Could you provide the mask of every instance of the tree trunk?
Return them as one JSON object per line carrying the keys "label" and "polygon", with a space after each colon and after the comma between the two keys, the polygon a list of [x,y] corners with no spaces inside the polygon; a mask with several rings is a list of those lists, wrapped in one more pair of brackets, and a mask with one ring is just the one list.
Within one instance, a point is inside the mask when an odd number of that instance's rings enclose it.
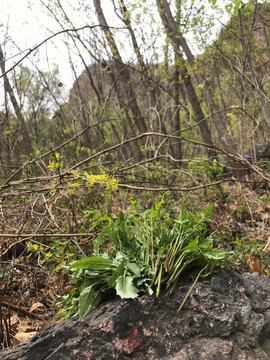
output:
{"label": "tree trunk", "polygon": [[[172,125],[171,127],[173,135],[180,136],[181,129],[180,118],[180,109],[179,94],[180,86],[179,82],[180,72],[178,61],[177,53],[175,53],[175,63],[174,67],[173,84],[174,87],[173,92],[174,108],[173,110]],[[175,159],[180,160],[182,159],[182,145],[180,137],[179,140],[175,140],[177,139],[172,140],[170,144],[171,150],[172,155]]]}
{"label": "tree trunk", "polygon": [[5,61],[1,45],[0,46],[0,65],[4,80],[4,87],[5,91],[9,96],[18,121],[20,126],[20,131],[22,135],[23,141],[23,153],[28,154],[32,153],[32,148],[30,139],[27,128],[25,122],[25,120],[20,107],[18,103],[11,85],[7,76],[5,73]]}
{"label": "tree trunk", "polygon": [[[170,39],[174,48],[175,53],[177,54],[182,63],[180,70],[180,74],[184,83],[188,98],[191,104],[192,108],[194,112],[195,120],[197,123],[201,133],[204,142],[212,146],[211,134],[207,122],[202,120],[205,118],[194,88],[187,68],[184,60],[183,55],[180,49],[181,47],[180,38],[178,34],[178,28],[176,23],[171,14],[169,6],[166,0],[156,0],[159,11],[160,16],[168,36]],[[208,149],[208,154],[211,159],[216,156],[216,152],[212,149]]]}
{"label": "tree trunk", "polygon": [[147,127],[144,119],[140,111],[133,88],[131,83],[131,79],[129,71],[127,67],[122,60],[112,33],[110,30],[105,17],[102,9],[100,0],[95,0],[93,1],[98,20],[102,27],[112,54],[118,74],[120,83],[119,89],[120,89],[121,96],[123,99],[127,99],[127,105],[130,109],[133,116],[133,119],[140,133],[147,132]]}
{"label": "tree trunk", "polygon": [[148,72],[148,68],[145,64],[144,62],[143,55],[141,54],[139,46],[134,32],[132,26],[130,19],[130,17],[126,14],[129,14],[125,3],[124,0],[120,0],[121,2],[121,10],[123,15],[122,20],[126,26],[130,34],[134,51],[138,60],[139,68],[146,86],[149,92],[149,107],[155,107],[156,109],[157,103],[157,97],[153,88],[150,77]]}
{"label": "tree trunk", "polygon": [[5,132],[6,128],[5,123],[4,114],[0,113],[0,134],[1,138],[0,145],[0,177],[3,178],[7,177],[9,172],[8,166],[9,166],[11,162],[10,159],[10,151],[8,141],[5,137]]}

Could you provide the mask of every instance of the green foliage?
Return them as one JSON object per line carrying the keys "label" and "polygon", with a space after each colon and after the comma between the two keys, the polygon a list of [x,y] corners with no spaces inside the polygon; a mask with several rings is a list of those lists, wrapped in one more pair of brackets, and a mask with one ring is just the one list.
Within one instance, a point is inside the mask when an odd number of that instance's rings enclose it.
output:
{"label": "green foliage", "polygon": [[253,1],[250,0],[244,4],[242,0],[234,0],[229,3],[230,4],[225,5],[225,10],[226,8],[227,13],[231,15],[232,13],[235,15],[237,15],[238,12],[241,7],[241,11],[242,11],[246,8],[245,7],[250,9],[251,7],[252,9]]}
{"label": "green foliage", "polygon": [[39,241],[36,240],[35,242],[31,241],[26,242],[28,250],[28,257],[37,258],[37,263],[41,266],[47,266],[47,268],[53,268],[54,271],[58,271],[64,266],[68,264],[75,259],[80,257],[80,253],[78,248],[78,244],[75,243],[69,239],[52,238],[45,243],[42,239]]}
{"label": "green foliage", "polygon": [[[234,250],[234,256],[238,263],[242,271],[246,270],[247,271],[253,270],[254,271],[260,271],[262,264],[269,266],[270,261],[266,253],[262,248],[267,244],[253,238],[248,235],[241,237],[236,236],[235,240],[232,242]],[[259,268],[253,268],[251,265],[255,263],[260,264]]]}
{"label": "green foliage", "polygon": [[50,171],[53,172],[57,172],[61,170],[61,160],[60,162],[61,157],[59,153],[55,152],[57,153],[52,154],[54,155],[53,160],[49,160],[49,165],[47,166]]}
{"label": "green foliage", "polygon": [[235,212],[236,218],[236,219],[240,221],[244,221],[248,219],[250,219],[250,211],[246,203],[242,203],[237,207]]}
{"label": "green foliage", "polygon": [[270,173],[270,160],[266,158],[263,158],[258,161],[260,162],[258,162],[260,167],[265,171],[269,173]]}
{"label": "green foliage", "polygon": [[268,205],[270,202],[270,196],[269,196],[266,194],[265,194],[261,196],[260,199],[263,204]]}
{"label": "green foliage", "polygon": [[[118,182],[114,177],[107,175],[103,172],[99,174],[92,174],[86,171],[71,170],[71,175],[69,180],[65,183],[65,187],[62,191],[61,197],[57,198],[57,180],[52,182],[50,187],[52,196],[56,198],[54,201],[50,198],[46,199],[47,203],[55,206],[63,217],[63,211],[69,210],[65,208],[73,205],[72,201],[76,195],[80,197],[80,211],[85,212],[87,198],[92,203],[97,202],[105,207],[107,202],[111,201],[112,194],[118,190]],[[82,254],[87,254],[91,253],[91,241],[86,241],[82,239],[58,238],[52,238],[38,239],[26,242],[29,254],[28,257],[36,258],[39,265],[47,267],[54,270],[58,270],[72,261],[80,258]],[[59,153],[54,153],[54,157],[49,161],[48,170],[55,172],[59,172],[61,165],[61,157]],[[69,231],[67,224],[64,220],[65,227],[61,227],[63,231]],[[93,219],[101,215],[93,210],[95,212]],[[92,215],[90,209],[87,213],[86,218]],[[82,224],[81,231],[85,231],[85,228]],[[75,217],[75,209],[72,209],[73,214]],[[97,224],[102,220],[101,218],[97,220]],[[36,226],[34,220],[32,226]],[[59,228],[54,231],[59,232]]]}
{"label": "green foliage", "polygon": [[234,250],[234,254],[241,263],[244,263],[246,255],[264,255],[263,251],[259,250],[263,243],[259,243],[256,239],[251,238],[248,236],[241,237],[236,236],[235,241],[233,241]]}
{"label": "green foliage", "polygon": [[188,169],[190,169],[193,175],[200,178],[200,179],[204,178],[206,180],[214,180],[218,177],[217,176],[222,174],[223,172],[223,168],[215,161],[214,160],[212,164],[207,161],[190,161],[188,165]]}
{"label": "green foliage", "polygon": [[218,248],[213,247],[213,233],[209,235],[207,225],[211,220],[213,206],[209,206],[194,215],[186,210],[183,203],[177,216],[172,216],[165,210],[163,198],[152,209],[138,212],[138,204],[132,200],[135,208],[125,213],[119,212],[116,218],[109,214],[103,215],[99,212],[90,209],[86,216],[87,221],[91,220],[90,233],[99,230],[99,234],[95,239],[93,256],[73,263],[67,268],[73,288],[69,294],[65,296],[60,304],[62,308],[58,314],[59,317],[84,316],[91,311],[109,294],[116,294],[123,298],[134,298],[141,294],[150,294],[154,293],[158,296],[163,287],[171,294],[176,286],[180,277],[186,274],[193,277],[203,268],[202,276],[206,276],[212,273],[216,267],[230,262],[228,253]]}

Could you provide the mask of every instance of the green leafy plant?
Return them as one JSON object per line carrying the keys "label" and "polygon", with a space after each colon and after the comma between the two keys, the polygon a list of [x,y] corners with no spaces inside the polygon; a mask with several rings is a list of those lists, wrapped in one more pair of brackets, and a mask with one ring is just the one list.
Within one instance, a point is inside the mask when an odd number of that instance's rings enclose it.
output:
{"label": "green leafy plant", "polygon": [[207,161],[190,161],[188,165],[188,169],[191,170],[192,174],[193,175],[198,177],[203,178],[206,180],[216,180],[217,176],[222,174],[223,172],[223,168],[215,161],[214,160],[211,164]]}
{"label": "green leafy plant", "polygon": [[236,236],[235,241],[231,242],[234,248],[234,256],[238,261],[241,268],[246,271],[249,270],[257,271],[260,269],[253,269],[252,265],[257,263],[261,265],[265,265],[269,266],[270,262],[267,253],[263,249],[266,244],[267,243],[256,240],[248,235],[241,237]]}
{"label": "green leafy plant", "polygon": [[70,273],[71,283],[73,287],[70,293],[63,298],[60,304],[63,308],[58,312],[58,317],[84,316],[91,311],[105,298],[116,294],[123,298],[134,298],[142,294],[150,294],[154,293],[158,296],[163,287],[171,294],[174,290],[181,276],[188,274],[194,278],[199,272],[201,276],[206,276],[212,273],[218,266],[230,263],[230,253],[226,252],[219,248],[213,248],[214,233],[209,234],[207,225],[211,220],[213,206],[209,206],[194,215],[187,211],[183,203],[177,216],[173,216],[164,210],[164,201],[162,198],[152,209],[139,212],[135,203],[135,209],[130,210],[125,214],[120,211],[115,219],[109,214],[102,215],[94,210],[89,210],[86,216],[87,221],[91,220],[89,232],[99,229],[99,234],[95,239],[93,256],[72,263],[66,270]]}
{"label": "green leafy plant", "polygon": [[35,240],[35,242],[31,241],[26,242],[28,250],[28,258],[37,258],[37,263],[41,266],[47,266],[55,271],[62,270],[62,268],[68,264],[73,260],[79,257],[80,252],[78,247],[82,242],[75,243],[69,239],[61,239],[57,238],[52,238],[44,240],[40,239]]}
{"label": "green leafy plant", "polygon": [[250,213],[248,206],[246,203],[243,203],[239,204],[235,211],[235,213],[236,219],[240,221],[244,221],[250,219],[251,216]]}

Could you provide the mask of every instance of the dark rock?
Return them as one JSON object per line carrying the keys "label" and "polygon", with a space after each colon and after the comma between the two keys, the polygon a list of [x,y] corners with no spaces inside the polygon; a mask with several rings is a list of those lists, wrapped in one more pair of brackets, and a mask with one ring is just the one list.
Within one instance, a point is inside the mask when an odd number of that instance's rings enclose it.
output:
{"label": "dark rock", "polygon": [[38,334],[34,337],[18,346],[0,352],[0,360],[71,360],[148,359],[196,360],[200,359],[211,360],[265,360],[270,359],[270,279],[256,274],[250,274],[238,275],[226,270],[221,270],[218,274],[209,279],[202,279],[196,285],[181,311],[176,313],[191,284],[180,286],[173,295],[162,294],[159,298],[143,296],[135,300],[124,301],[117,298],[101,305],[94,311],[83,319],[72,319],[58,324]]}

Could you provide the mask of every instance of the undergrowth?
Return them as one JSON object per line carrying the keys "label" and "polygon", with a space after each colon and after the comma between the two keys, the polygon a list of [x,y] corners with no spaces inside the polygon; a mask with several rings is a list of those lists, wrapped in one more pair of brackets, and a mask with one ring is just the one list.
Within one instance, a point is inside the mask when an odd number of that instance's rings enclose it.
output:
{"label": "undergrowth", "polygon": [[171,294],[182,276],[187,275],[194,279],[198,273],[202,276],[208,276],[218,267],[231,264],[231,253],[221,248],[213,246],[214,233],[209,232],[208,225],[211,221],[213,209],[212,205],[206,207],[194,215],[186,209],[184,203],[177,215],[170,214],[165,208],[164,200],[160,199],[151,210],[138,211],[137,203],[133,201],[133,208],[125,213],[120,212],[116,218],[108,213],[103,214],[93,209],[89,210],[85,219],[91,223],[89,232],[98,233],[94,241],[93,252],[91,256],[72,263],[65,268],[73,287],[71,291],[63,297],[59,305],[61,309],[56,316],[63,319],[76,316],[83,317],[96,308],[101,301],[111,296],[118,295],[124,299],[129,298],[133,299],[141,295],[146,294],[159,296],[162,289]]}

